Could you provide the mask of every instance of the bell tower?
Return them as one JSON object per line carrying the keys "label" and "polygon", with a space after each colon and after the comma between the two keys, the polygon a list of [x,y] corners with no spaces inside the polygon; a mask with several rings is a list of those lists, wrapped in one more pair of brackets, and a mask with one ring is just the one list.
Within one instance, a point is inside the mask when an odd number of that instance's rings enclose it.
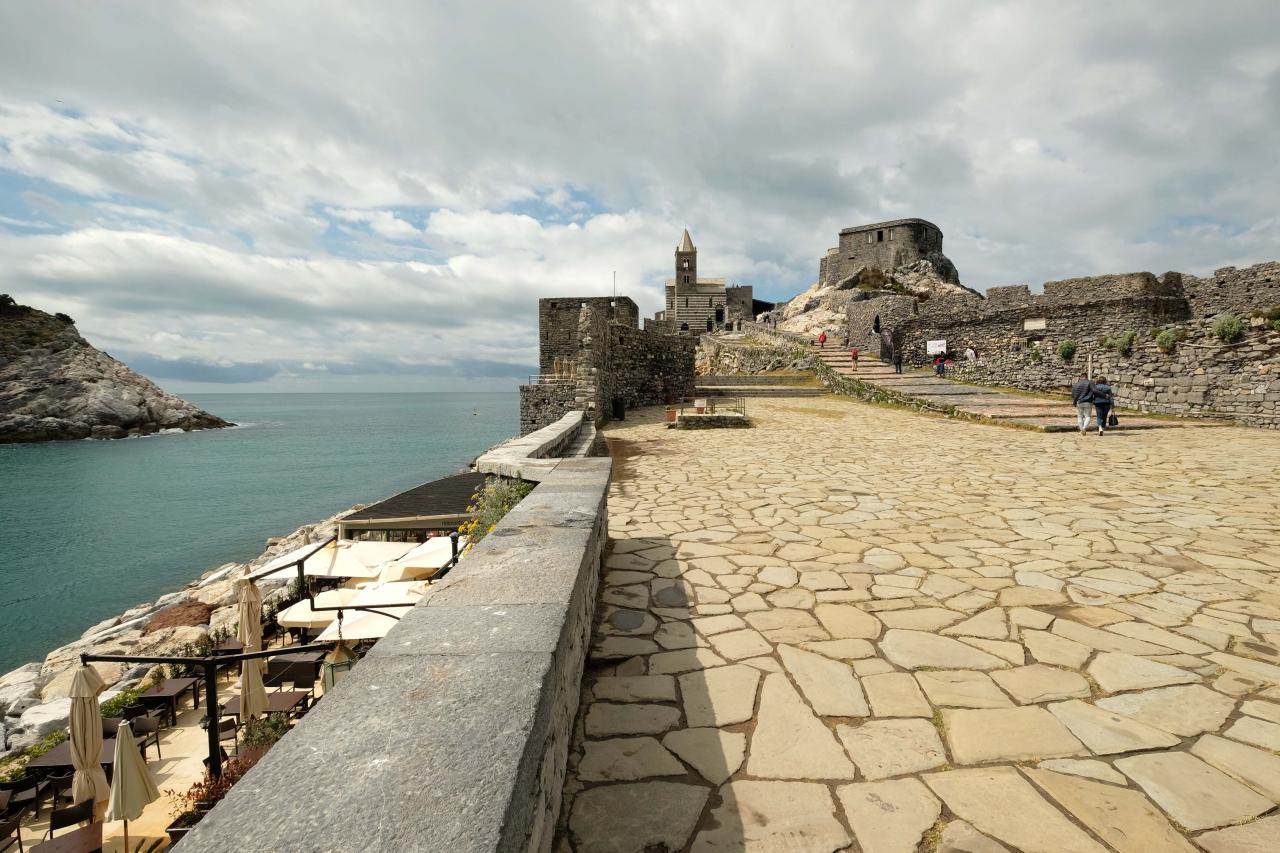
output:
{"label": "bell tower", "polygon": [[683,232],[681,241],[675,252],[675,280],[678,288],[682,288],[688,286],[690,293],[697,283],[697,251],[690,237],[689,233],[686,228]]}

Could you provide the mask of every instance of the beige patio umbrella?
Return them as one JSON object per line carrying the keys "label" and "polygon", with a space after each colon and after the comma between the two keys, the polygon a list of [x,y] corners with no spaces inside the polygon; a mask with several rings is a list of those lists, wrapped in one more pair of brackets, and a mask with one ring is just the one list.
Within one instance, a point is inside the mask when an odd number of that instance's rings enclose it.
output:
{"label": "beige patio umbrella", "polygon": [[[314,610],[311,601],[303,600],[295,603],[278,614],[276,623],[285,628],[322,629],[334,621],[337,616],[336,611]],[[321,592],[315,595],[315,607],[334,607],[349,604],[360,591],[354,588],[340,588]]]}
{"label": "beige patio umbrella", "polygon": [[89,665],[82,665],[73,676],[70,694],[70,748],[74,773],[72,789],[73,801],[78,804],[91,799],[94,803],[94,815],[98,817],[110,794],[109,786],[101,764],[101,752],[103,747],[102,726],[98,696],[106,687],[96,669]]}
{"label": "beige patio umbrella", "polygon": [[114,755],[113,776],[111,784],[107,809],[104,819],[108,821],[124,820],[124,850],[129,851],[128,820],[137,820],[147,805],[159,798],[160,793],[136,744],[129,722],[123,719],[118,726]]}
{"label": "beige patio umbrella", "polygon": [[421,600],[428,587],[424,582],[394,582],[364,588],[349,602],[352,606],[375,607],[379,605],[391,605],[384,611],[353,610],[347,611],[341,624],[334,622],[317,638],[317,642],[327,642],[341,640],[381,639],[411,607]]}
{"label": "beige patio umbrella", "polygon": [[[244,653],[260,651],[262,647],[262,631],[261,618],[262,596],[255,583],[249,577],[242,577],[237,582],[239,589],[239,623],[236,636],[244,645]],[[256,659],[241,661],[241,719],[246,722],[255,717],[264,716],[267,705],[267,699],[262,676],[262,660]]]}
{"label": "beige patio umbrella", "polygon": [[[452,558],[453,551],[450,536],[433,537],[413,549],[403,556],[384,565],[378,579],[384,582],[394,582],[429,578],[445,566]],[[459,554],[467,543],[466,536],[459,539]]]}

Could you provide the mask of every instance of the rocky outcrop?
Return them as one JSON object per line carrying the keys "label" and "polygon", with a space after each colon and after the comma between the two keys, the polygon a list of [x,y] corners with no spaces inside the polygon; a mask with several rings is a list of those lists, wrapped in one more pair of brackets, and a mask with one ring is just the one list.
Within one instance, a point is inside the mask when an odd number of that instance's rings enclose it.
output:
{"label": "rocky outcrop", "polygon": [[52,315],[14,302],[11,297],[0,295],[0,443],[28,442],[90,438],[118,438],[175,429],[188,430],[226,427],[234,425],[170,393],[84,341],[67,315]]}
{"label": "rocky outcrop", "polygon": [[978,295],[975,291],[958,283],[954,267],[949,260],[939,254],[937,261],[920,260],[886,272],[873,267],[862,267],[852,274],[833,283],[818,282],[773,312],[778,328],[784,331],[809,336],[825,331],[831,336],[844,334],[848,304],[875,294],[891,293],[926,299],[936,296],[960,294]]}

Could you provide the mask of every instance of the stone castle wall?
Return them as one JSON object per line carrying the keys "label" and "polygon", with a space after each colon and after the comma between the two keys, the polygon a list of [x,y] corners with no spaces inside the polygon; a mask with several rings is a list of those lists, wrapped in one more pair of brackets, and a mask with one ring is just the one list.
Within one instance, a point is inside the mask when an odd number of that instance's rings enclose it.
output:
{"label": "stone castle wall", "polygon": [[667,326],[647,323],[645,330],[639,329],[639,310],[628,297],[610,298],[566,298],[544,299],[539,302],[540,367],[546,380],[558,364],[567,375],[566,381],[545,381],[520,387],[520,416],[522,435],[552,422],[572,410],[583,410],[596,421],[609,417],[614,399],[621,399],[627,408],[656,404],[693,393],[695,336],[663,334]]}
{"label": "stone castle wall", "polygon": [[1212,334],[1213,320],[1195,320],[1180,327],[1187,337],[1168,353],[1162,353],[1148,335],[1138,341],[1128,356],[1104,348],[1095,340],[1080,341],[1074,359],[1065,362],[1056,352],[1056,342],[1016,353],[997,349],[985,354],[980,352],[976,364],[960,360],[949,370],[952,377],[962,381],[1063,393],[1077,376],[1091,367],[1093,376],[1104,376],[1113,384],[1118,405],[1143,411],[1191,417],[1228,418],[1253,426],[1280,428],[1280,334],[1262,327],[1250,331],[1240,343],[1225,345]]}
{"label": "stone castle wall", "polygon": [[1216,270],[1211,278],[1184,277],[1184,287],[1188,294],[1192,317],[1207,318],[1229,312],[1246,317],[1250,311],[1280,308],[1280,262],[1270,262],[1241,269],[1228,267]]}

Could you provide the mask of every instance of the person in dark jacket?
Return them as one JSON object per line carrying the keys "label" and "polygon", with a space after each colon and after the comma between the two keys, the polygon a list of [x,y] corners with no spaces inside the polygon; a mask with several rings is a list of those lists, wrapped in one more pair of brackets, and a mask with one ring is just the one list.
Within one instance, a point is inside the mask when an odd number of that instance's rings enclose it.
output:
{"label": "person in dark jacket", "polygon": [[1108,417],[1114,404],[1113,390],[1105,377],[1099,377],[1093,384],[1092,399],[1098,426],[1098,436],[1103,435],[1107,426]]}
{"label": "person in dark jacket", "polygon": [[1071,386],[1071,394],[1072,402],[1076,406],[1078,417],[1078,428],[1081,435],[1085,434],[1089,426],[1093,411],[1093,384],[1082,372]]}
{"label": "person in dark jacket", "polygon": [[903,371],[903,354],[901,345],[893,348],[892,360],[895,372],[901,374]]}

